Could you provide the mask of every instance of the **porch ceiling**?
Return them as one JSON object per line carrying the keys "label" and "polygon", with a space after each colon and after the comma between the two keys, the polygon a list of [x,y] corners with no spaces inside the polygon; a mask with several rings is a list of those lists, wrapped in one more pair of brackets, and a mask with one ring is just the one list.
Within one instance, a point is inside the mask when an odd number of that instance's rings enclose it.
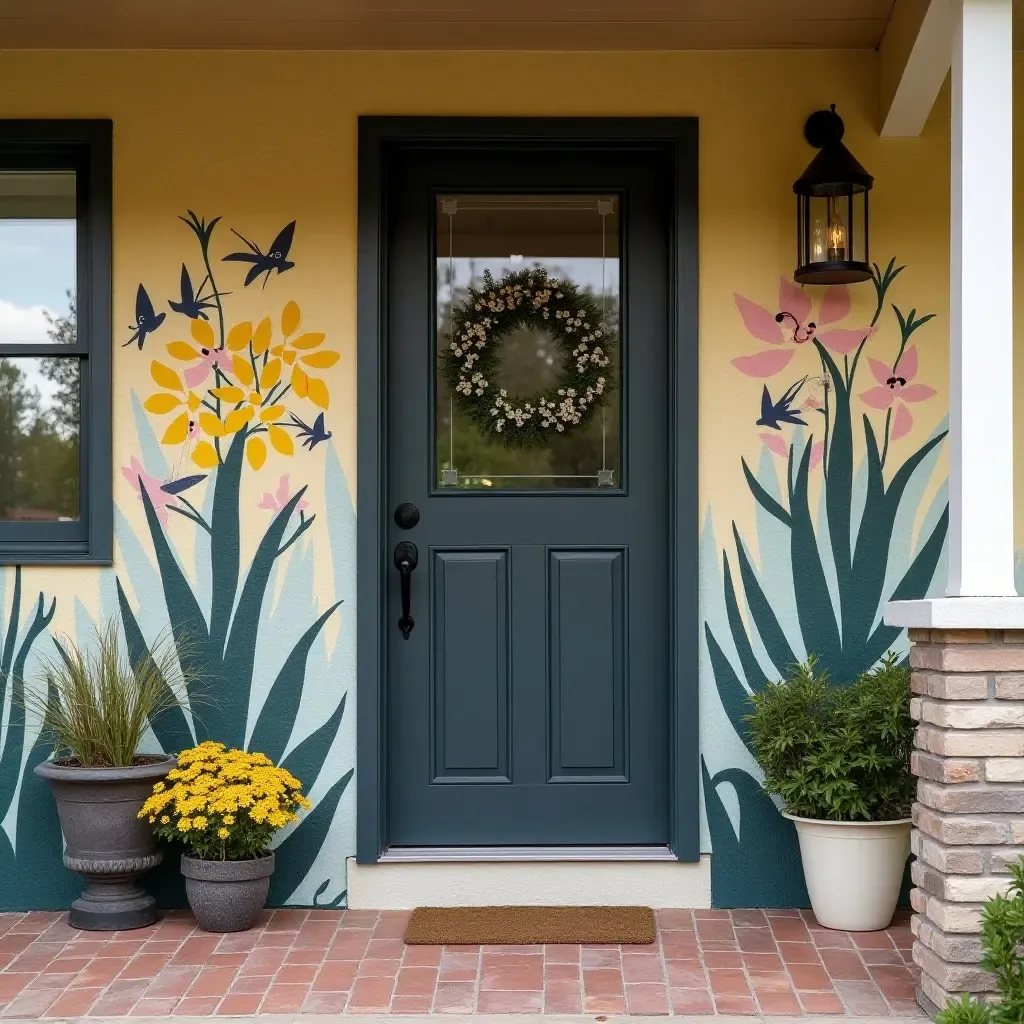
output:
{"label": "porch ceiling", "polygon": [[138,0],[0,0],[0,45],[4,48],[102,48],[463,49],[542,49],[553,50],[630,49],[875,48],[881,38],[895,0],[520,0],[514,5],[485,0],[289,0],[177,0],[173,3],[143,3]]}

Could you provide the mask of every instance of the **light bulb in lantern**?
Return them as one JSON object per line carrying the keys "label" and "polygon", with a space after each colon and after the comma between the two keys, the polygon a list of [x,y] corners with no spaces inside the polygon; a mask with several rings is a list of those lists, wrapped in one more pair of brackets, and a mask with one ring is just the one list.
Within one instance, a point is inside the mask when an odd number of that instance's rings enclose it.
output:
{"label": "light bulb in lantern", "polygon": [[816,220],[814,226],[812,234],[811,243],[810,262],[820,262],[824,261],[826,257],[825,234],[824,228],[820,220]]}
{"label": "light bulb in lantern", "polygon": [[828,205],[828,237],[827,244],[829,261],[842,261],[846,260],[847,236],[846,226],[839,209],[838,202],[834,199],[830,199]]}

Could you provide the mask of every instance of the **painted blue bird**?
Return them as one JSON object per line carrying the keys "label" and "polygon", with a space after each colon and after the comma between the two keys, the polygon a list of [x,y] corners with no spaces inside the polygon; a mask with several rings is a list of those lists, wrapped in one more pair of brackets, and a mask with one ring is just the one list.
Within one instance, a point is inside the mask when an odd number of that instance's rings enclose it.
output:
{"label": "painted blue bird", "polygon": [[219,295],[228,294],[213,292],[205,297],[202,293],[209,279],[208,274],[203,280],[198,289],[194,289],[186,266],[183,262],[181,270],[180,286],[181,296],[180,301],[168,300],[169,307],[174,311],[184,315],[191,319],[198,319],[209,320],[205,310],[215,308],[216,304],[213,300]]}
{"label": "painted blue bird", "polygon": [[293,413],[290,413],[291,420],[298,429],[297,436],[304,439],[301,445],[311,450],[319,443],[328,440],[333,436],[333,432],[325,430],[325,417],[322,411],[317,417],[312,427],[305,423]]}
{"label": "painted blue bird", "polygon": [[126,347],[136,342],[140,351],[142,350],[146,337],[160,327],[166,317],[166,313],[162,312],[157,314],[144,286],[140,282],[137,292],[135,310],[136,323],[131,325],[129,329],[134,332],[132,337],[121,347]]}
{"label": "painted blue bird", "polygon": [[293,239],[296,222],[292,221],[280,231],[265,253],[254,243],[232,229],[233,233],[244,242],[250,251],[230,253],[222,258],[223,261],[252,263],[243,284],[247,287],[262,275],[266,275],[263,282],[264,289],[272,273],[275,269],[280,274],[294,267],[294,262],[287,259]]}
{"label": "painted blue bird", "polygon": [[756,421],[756,425],[781,430],[780,424],[784,423],[807,426],[806,421],[800,418],[797,410],[792,409],[792,403],[807,380],[806,377],[791,386],[775,403],[773,401],[767,386],[764,385],[761,401],[761,417]]}
{"label": "painted blue bird", "polygon": [[168,481],[161,485],[161,490],[169,494],[176,495],[181,493],[190,488],[195,486],[206,478],[207,474],[195,474]]}

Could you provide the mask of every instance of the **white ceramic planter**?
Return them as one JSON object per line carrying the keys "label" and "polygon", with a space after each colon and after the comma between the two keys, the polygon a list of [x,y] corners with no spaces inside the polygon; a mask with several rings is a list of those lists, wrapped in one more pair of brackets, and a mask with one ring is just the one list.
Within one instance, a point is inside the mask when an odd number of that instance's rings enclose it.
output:
{"label": "white ceramic planter", "polygon": [[805,880],[814,914],[820,924],[829,928],[854,931],[884,930],[891,922],[898,900],[906,862],[910,852],[911,819],[883,822],[838,822],[803,818],[784,813],[797,829]]}

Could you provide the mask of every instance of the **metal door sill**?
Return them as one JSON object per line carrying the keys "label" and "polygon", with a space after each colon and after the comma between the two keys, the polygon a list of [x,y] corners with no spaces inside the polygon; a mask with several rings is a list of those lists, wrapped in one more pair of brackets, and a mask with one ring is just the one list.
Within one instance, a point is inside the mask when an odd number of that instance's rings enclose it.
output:
{"label": "metal door sill", "polygon": [[379,858],[380,863],[506,862],[603,861],[607,862],[636,861],[673,861],[677,859],[669,847],[664,846],[556,846],[402,847],[389,847]]}

